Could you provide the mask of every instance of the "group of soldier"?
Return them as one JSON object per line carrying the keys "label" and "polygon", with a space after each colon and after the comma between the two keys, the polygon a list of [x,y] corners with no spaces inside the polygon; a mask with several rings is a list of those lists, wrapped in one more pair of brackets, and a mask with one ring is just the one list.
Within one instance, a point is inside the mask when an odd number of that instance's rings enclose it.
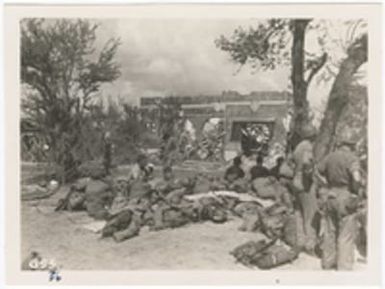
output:
{"label": "group of soldier", "polygon": [[[322,269],[352,270],[354,262],[354,255],[357,237],[360,229],[365,228],[360,232],[366,235],[366,192],[359,159],[355,152],[356,142],[351,131],[347,130],[339,136],[337,147],[319,162],[315,161],[313,146],[316,138],[316,130],[313,126],[309,125],[304,128],[302,133],[303,139],[286,158],[278,157],[276,166],[270,170],[264,167],[262,156],[257,156],[256,165],[250,169],[247,175],[242,168],[242,162],[240,157],[235,158],[233,164],[226,172],[225,179],[231,182],[251,182],[258,192],[258,178],[275,177],[288,189],[285,194],[280,195],[289,207],[300,212],[303,229],[303,240],[301,246],[303,251],[313,254],[320,252]],[[273,193],[278,194],[277,190]]]}
{"label": "group of soldier", "polygon": [[[355,152],[356,141],[353,132],[347,129],[338,137],[337,148],[316,164],[314,160],[313,147],[316,136],[316,131],[311,125],[304,129],[304,140],[298,144],[293,153],[294,171],[293,186],[297,193],[303,217],[307,241],[306,250],[314,250],[317,240],[317,236],[321,238],[320,243],[322,255],[322,267],[325,269],[352,270],[354,262],[354,253],[359,225],[366,226],[365,215],[365,206],[366,192],[362,175],[360,161]],[[321,214],[321,232],[316,232],[312,222],[317,214]]]}
{"label": "group of soldier", "polygon": [[[313,147],[316,135],[316,129],[309,125],[302,131],[303,139],[288,157],[278,157],[275,166],[269,169],[264,166],[264,160],[261,155],[257,155],[251,165],[246,165],[245,157],[241,155],[234,158],[231,166],[226,169],[223,177],[209,178],[199,175],[180,180],[174,176],[172,168],[165,166],[161,177],[154,177],[154,167],[144,155],[140,155],[129,174],[113,182],[109,182],[105,171],[99,170],[91,176],[91,180],[77,183],[65,199],[59,204],[58,209],[86,209],[91,217],[108,221],[104,233],[105,237],[113,235],[116,240],[123,240],[137,234],[141,226],[149,221],[153,229],[157,230],[169,226],[173,227],[203,218],[219,223],[226,220],[226,213],[212,200],[197,204],[186,201],[183,197],[190,194],[207,192],[211,190],[224,190],[242,193],[257,192],[258,197],[274,199],[276,202],[284,204],[289,211],[300,213],[302,225],[303,239],[300,245],[302,251],[313,254],[321,250],[322,269],[352,270],[354,261],[354,252],[359,226],[366,228],[366,216],[364,207],[366,196],[361,174],[360,162],[354,151],[355,142],[349,131],[340,136],[338,147],[319,162],[316,162],[313,153]],[[124,204],[116,209],[119,214],[111,214],[111,206],[118,203],[117,190]],[[272,179],[280,185],[268,190],[261,189],[272,183]],[[121,227],[126,229],[121,232],[115,232]]]}

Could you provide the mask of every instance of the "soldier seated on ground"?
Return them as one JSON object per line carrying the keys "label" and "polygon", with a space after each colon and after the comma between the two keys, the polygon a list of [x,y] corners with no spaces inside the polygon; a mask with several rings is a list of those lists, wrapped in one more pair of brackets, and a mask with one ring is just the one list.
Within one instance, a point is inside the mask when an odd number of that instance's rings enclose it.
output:
{"label": "soldier seated on ground", "polygon": [[244,172],[241,168],[241,158],[242,157],[238,156],[233,159],[233,165],[228,168],[225,173],[225,175],[224,177],[226,181],[232,182],[238,179],[244,178],[245,177],[245,173]]}
{"label": "soldier seated on ground", "polygon": [[144,154],[140,154],[137,158],[137,159],[136,163],[132,166],[131,170],[128,176],[128,180],[132,181],[141,179],[147,175],[148,175],[148,166],[148,162],[147,158]]}
{"label": "soldier seated on ground", "polygon": [[256,166],[252,167],[250,171],[251,179],[253,180],[257,178],[262,178],[270,176],[270,172],[263,164],[263,157],[260,155],[258,155],[256,159]]}
{"label": "soldier seated on ground", "polygon": [[284,161],[284,158],[282,157],[278,157],[276,161],[276,165],[270,170],[270,174],[275,177],[279,180],[280,176],[279,171],[280,173],[280,169]]}
{"label": "soldier seated on ground", "polygon": [[163,178],[159,180],[155,181],[155,184],[154,189],[160,193],[164,195],[166,195],[170,192],[177,189],[181,189],[183,186],[182,187],[182,182],[177,178],[175,176],[170,166],[166,166],[163,170]]}
{"label": "soldier seated on ground", "polygon": [[108,209],[112,204],[115,194],[114,196],[112,185],[106,174],[105,170],[101,167],[88,168],[88,177],[81,178],[72,184],[65,198],[59,200],[58,204],[54,211],[60,211],[64,210],[73,211],[79,211],[86,210],[90,216],[96,219],[108,219],[109,217]]}
{"label": "soldier seated on ground", "polygon": [[111,206],[114,196],[111,185],[106,178],[106,172],[102,169],[95,169],[91,175],[91,179],[89,180],[85,189],[85,206],[89,216],[99,220],[104,219],[109,219],[110,215],[108,211],[109,206]]}
{"label": "soldier seated on ground", "polygon": [[245,174],[241,167],[240,167],[242,162],[241,157],[237,156],[238,157],[235,157],[233,161],[233,165],[228,168],[225,173],[224,180],[224,187],[228,190],[243,193],[249,190],[248,180],[245,178]]}

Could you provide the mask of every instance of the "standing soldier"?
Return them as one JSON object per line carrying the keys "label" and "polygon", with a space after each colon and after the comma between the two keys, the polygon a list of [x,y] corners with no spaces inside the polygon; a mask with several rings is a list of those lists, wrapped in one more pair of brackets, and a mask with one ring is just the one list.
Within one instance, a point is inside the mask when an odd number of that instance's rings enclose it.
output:
{"label": "standing soldier", "polygon": [[292,156],[294,164],[294,174],[292,187],[294,191],[302,218],[303,222],[303,236],[301,231],[299,231],[300,236],[304,238],[299,246],[303,246],[303,249],[309,253],[314,254],[314,250],[316,243],[316,231],[312,224],[313,224],[314,217],[317,211],[317,201],[314,186],[312,186],[314,162],[313,151],[313,146],[316,135],[316,128],[312,125],[308,125],[303,129],[302,134],[303,139],[296,147]]}
{"label": "standing soldier", "polygon": [[110,132],[108,130],[104,135],[103,139],[104,143],[104,157],[103,161],[105,172],[108,176],[110,173],[110,172],[112,164],[112,152],[113,146],[111,140]]}
{"label": "standing soldier", "polygon": [[358,195],[360,191],[360,184],[361,180],[359,159],[354,153],[354,148],[355,144],[352,133],[346,129],[339,142],[339,148],[325,157],[316,168],[316,175],[320,181],[327,185],[326,194],[323,196],[322,209],[324,216],[321,229],[322,247],[322,265],[323,269],[352,270],[354,259],[354,249],[357,230],[357,223],[355,213],[359,203]]}

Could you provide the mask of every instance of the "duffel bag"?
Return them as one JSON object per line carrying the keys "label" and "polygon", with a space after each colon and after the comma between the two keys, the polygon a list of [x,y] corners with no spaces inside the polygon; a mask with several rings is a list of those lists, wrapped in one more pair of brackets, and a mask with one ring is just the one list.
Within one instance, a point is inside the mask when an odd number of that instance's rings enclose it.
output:
{"label": "duffel bag", "polygon": [[272,178],[268,177],[264,178],[256,178],[256,179],[252,181],[252,188],[256,193],[258,197],[265,199],[269,199],[278,200],[280,196],[280,192],[278,187],[277,189],[277,181]]}
{"label": "duffel bag", "polygon": [[272,239],[280,238],[282,235],[282,231],[284,227],[285,223],[285,217],[282,215],[275,215],[271,216],[269,215],[261,214],[261,231],[268,237]]}
{"label": "duffel bag", "polygon": [[286,245],[282,244],[275,244],[270,246],[263,251],[259,257],[255,260],[253,262],[258,268],[263,269],[269,269],[277,267],[284,264],[289,263],[295,260],[298,256],[298,252],[290,247]]}
{"label": "duffel bag", "polygon": [[111,217],[111,218],[106,224],[102,230],[102,237],[109,237],[113,235],[114,233],[125,229],[129,226],[132,221],[133,213],[130,209],[126,209]]}
{"label": "duffel bag", "polygon": [[163,221],[164,227],[169,228],[175,228],[180,227],[186,225],[190,221],[188,217],[181,210],[175,209],[168,209],[163,212]]}
{"label": "duffel bag", "polygon": [[298,219],[297,217],[294,213],[287,216],[285,222],[283,230],[283,241],[294,248],[298,248],[301,246],[298,234]]}
{"label": "duffel bag", "polygon": [[261,209],[261,205],[255,202],[240,202],[235,206],[233,210],[235,214],[241,217],[242,217],[245,215],[247,215],[258,214]]}
{"label": "duffel bag", "polygon": [[250,241],[238,246],[229,253],[236,259],[236,261],[246,266],[252,266],[255,262],[261,255],[260,255],[262,251],[263,251],[268,247],[272,245],[272,242],[268,242],[265,240],[261,240],[257,241]]}

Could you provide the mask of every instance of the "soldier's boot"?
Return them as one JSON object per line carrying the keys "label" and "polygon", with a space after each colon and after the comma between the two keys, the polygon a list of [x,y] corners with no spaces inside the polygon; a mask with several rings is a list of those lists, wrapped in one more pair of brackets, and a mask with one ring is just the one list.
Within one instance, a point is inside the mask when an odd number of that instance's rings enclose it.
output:
{"label": "soldier's boot", "polygon": [[125,240],[129,239],[138,235],[140,231],[140,225],[137,218],[135,217],[134,217],[131,222],[129,226],[125,229],[114,233],[113,235],[113,239],[117,242],[121,242]]}
{"label": "soldier's boot", "polygon": [[356,217],[352,214],[342,218],[339,222],[339,232],[337,242],[337,250],[338,254],[337,261],[337,269],[340,270],[345,270],[345,271],[353,269],[354,259],[354,252],[356,236],[358,228],[357,227]]}
{"label": "soldier's boot", "polygon": [[321,261],[322,269],[329,270],[336,269],[337,263],[337,256],[336,227],[333,221],[330,216],[324,216],[324,219],[322,221],[322,234],[321,239],[322,237],[321,248],[322,252]]}
{"label": "soldier's boot", "polygon": [[126,229],[121,231],[115,232],[113,235],[114,240],[117,242],[121,242],[128,239],[138,235],[140,230],[140,227],[136,225],[132,226],[130,226]]}
{"label": "soldier's boot", "polygon": [[166,209],[167,208],[163,206],[159,206],[154,210],[153,217],[153,227],[150,229],[155,231],[160,230],[165,228],[164,219],[164,212]]}
{"label": "soldier's boot", "polygon": [[283,192],[281,196],[281,201],[287,208],[289,213],[295,212],[294,211],[294,206],[291,195],[289,192]]}

